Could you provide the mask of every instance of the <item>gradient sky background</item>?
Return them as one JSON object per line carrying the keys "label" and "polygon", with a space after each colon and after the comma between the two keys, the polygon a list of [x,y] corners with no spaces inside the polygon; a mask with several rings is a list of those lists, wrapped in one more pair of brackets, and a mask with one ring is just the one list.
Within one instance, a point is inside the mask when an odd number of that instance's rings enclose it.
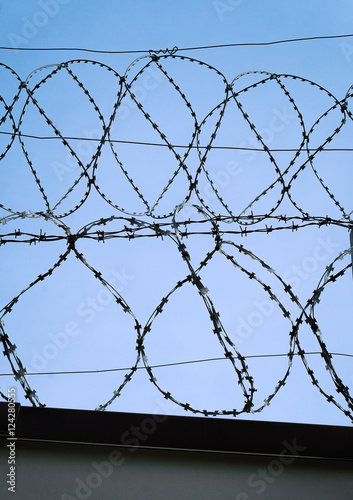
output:
{"label": "gradient sky background", "polygon": [[[294,2],[242,0],[206,1],[48,1],[21,1],[0,3],[0,47],[68,47],[123,51],[153,50],[254,42],[351,33],[353,13],[351,1]],[[93,275],[72,255],[54,274],[25,293],[4,320],[6,330],[28,372],[48,372],[131,367],[136,360],[134,322],[116,306]],[[189,272],[172,241],[143,237],[135,241],[115,240],[104,243],[80,240],[77,247],[91,265],[117,288],[143,326],[161,299]],[[230,83],[238,74],[255,70],[281,74],[297,75],[322,85],[341,101],[352,83],[353,39],[345,38],[262,46],[222,48],[181,52],[219,69]],[[290,324],[268,301],[268,297],[258,285],[251,283],[218,253],[202,275],[231,339],[243,355],[287,353]],[[251,250],[291,284],[304,305],[329,264],[350,245],[347,230],[331,226],[291,231],[226,238]],[[189,285],[174,293],[145,342],[150,365],[209,358],[223,355],[211,331],[208,315],[195,289]],[[208,410],[240,408],[242,400],[231,370],[224,360],[155,369],[155,374],[162,387],[180,400]],[[296,357],[288,381],[265,410],[255,415],[243,414],[240,418],[349,425],[350,420],[313,387],[300,359]],[[222,195],[237,213],[276,177],[259,152],[211,151],[208,166]],[[46,406],[93,409],[107,401],[123,379],[125,371],[101,374],[27,376],[30,384]],[[241,100],[259,129],[266,130],[269,148],[297,148],[301,141],[299,122],[281,89],[271,84],[260,87]],[[64,135],[94,139],[102,129],[97,116],[69,79],[60,74],[38,92],[38,98]],[[63,241],[36,245],[7,244],[0,247],[1,309],[38,274],[47,270],[65,249]],[[136,94],[174,144],[188,144],[194,126],[184,103],[155,68],[136,81]],[[352,282],[350,270],[336,283],[327,287],[315,312],[330,351],[352,354]],[[18,142],[0,164],[0,203],[21,210],[43,211],[43,204]],[[185,60],[162,62],[189,99],[201,120],[225,96],[220,76]],[[80,168],[67,156],[67,150],[56,143],[26,139],[25,145],[52,199],[59,199],[77,177]],[[127,169],[149,198],[153,198],[176,166],[168,151],[140,146],[120,145],[115,148]],[[139,54],[93,54],[74,51],[34,52],[1,50],[1,62],[14,69],[23,80],[36,68],[75,59],[95,60],[112,67],[121,75]],[[188,415],[183,409],[166,401],[140,369],[108,409],[112,411],[153,412]],[[320,155],[316,166],[349,214],[351,210],[351,153],[327,152]],[[291,189],[299,205],[312,214],[340,218],[338,211],[308,168]],[[131,100],[126,99],[117,115],[111,137],[121,140],[161,142],[159,136],[153,131]],[[108,197],[130,210],[140,210],[140,203],[112,167],[112,152],[105,148],[97,174],[98,182]],[[288,80],[288,86],[308,128],[335,102],[316,87]],[[116,80],[100,68],[76,63],[77,72],[88,85],[105,117],[110,114],[116,93]],[[258,390],[255,408],[267,397],[286,370],[287,358],[252,358],[248,364]],[[87,223],[112,215],[120,215],[94,191],[82,208],[64,220],[74,233]],[[214,145],[252,146],[252,134],[231,108]],[[62,234],[50,221],[26,218],[1,226],[1,234],[17,229],[33,233]],[[215,245],[211,236],[184,240],[195,267]],[[275,278],[248,256],[240,256],[228,245],[234,257],[284,296]],[[22,133],[45,135],[51,134],[30,105],[23,118]],[[338,111],[321,122],[312,140],[315,149],[341,121]],[[345,384],[353,388],[352,358],[335,356],[333,362]],[[310,356],[311,365],[327,391],[334,391],[320,356]],[[70,143],[84,163],[88,163],[97,143],[77,140]],[[1,94],[10,101],[17,84],[15,78],[2,69],[0,80]],[[348,122],[330,147],[351,147],[352,124]],[[181,178],[161,208],[171,210],[179,201],[185,181]],[[204,176],[199,179],[200,191],[214,211],[220,210]],[[304,327],[300,338],[306,351],[318,349],[310,329]],[[275,199],[276,191],[259,203],[253,213],[265,213]],[[300,214],[287,200],[276,213]],[[12,376],[0,377],[1,392],[14,385]],[[276,153],[279,164],[287,165],[294,153]],[[208,142],[211,118],[199,138],[202,145]],[[283,302],[296,319],[300,310],[284,298]],[[60,338],[67,338],[67,344],[54,350],[47,348]],[[7,358],[1,357],[0,373],[10,373]],[[33,75],[30,81],[37,82],[48,73],[50,68]],[[198,216],[187,208],[179,214],[179,219]],[[27,405],[22,389],[16,384],[18,401]],[[69,205],[80,199],[81,185],[73,193]],[[252,76],[239,78],[238,86],[255,81]],[[119,230],[123,223],[108,224],[103,230]],[[191,171],[197,164],[196,153],[188,159]],[[18,117],[25,100],[21,99],[14,114]],[[143,60],[131,71],[134,75],[142,66]],[[347,255],[337,267],[350,263]],[[8,139],[4,136],[0,138],[2,148]],[[0,130],[12,130],[6,122]]]}

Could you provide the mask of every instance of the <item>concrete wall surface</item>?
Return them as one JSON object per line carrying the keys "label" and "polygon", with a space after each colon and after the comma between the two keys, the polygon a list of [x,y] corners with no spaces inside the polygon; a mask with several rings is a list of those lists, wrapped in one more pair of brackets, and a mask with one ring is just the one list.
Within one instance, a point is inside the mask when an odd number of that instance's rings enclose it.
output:
{"label": "concrete wall surface", "polygon": [[[276,456],[258,456],[188,451],[151,450],[138,447],[127,447],[53,443],[16,440],[15,445],[15,470],[10,471],[11,451],[9,439],[1,439],[0,444],[0,498],[22,500],[179,500],[254,500],[346,500],[353,499],[353,462],[302,458],[293,455],[300,455],[300,446],[295,442],[286,442],[283,454]],[[15,492],[7,490],[11,487],[11,474],[15,484]]]}

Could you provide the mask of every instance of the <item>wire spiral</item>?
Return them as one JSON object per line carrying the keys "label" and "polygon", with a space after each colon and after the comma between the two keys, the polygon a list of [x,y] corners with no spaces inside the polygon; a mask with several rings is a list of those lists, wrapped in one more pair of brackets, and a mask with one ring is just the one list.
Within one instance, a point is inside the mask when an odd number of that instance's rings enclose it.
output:
{"label": "wire spiral", "polygon": [[[263,411],[288,380],[294,356],[300,356],[312,382],[325,398],[353,420],[353,403],[348,386],[337,373],[315,316],[315,309],[325,290],[353,266],[349,261],[341,270],[335,271],[336,262],[351,256],[352,248],[343,251],[323,273],[323,277],[304,306],[284,278],[255,253],[232,239],[254,234],[268,235],[280,231],[294,232],[309,227],[333,227],[352,232],[352,210],[325,178],[326,171],[322,164],[323,153],[343,135],[353,119],[351,108],[353,85],[341,99],[316,83],[297,76],[259,71],[243,73],[230,81],[218,70],[202,61],[178,55],[175,47],[171,50],[153,51],[134,60],[123,74],[100,62],[78,59],[36,69],[23,81],[11,67],[0,64],[3,85],[0,95],[0,167],[5,173],[13,161],[12,151],[19,147],[35,185],[37,198],[27,210],[23,210],[22,201],[5,192],[0,204],[2,211],[0,224],[12,226],[25,219],[29,222],[46,221],[53,225],[53,234],[11,230],[0,235],[0,246],[47,244],[60,241],[65,242],[66,249],[46,272],[39,275],[5,305],[0,304],[0,336],[4,351],[16,380],[20,383],[28,400],[35,406],[44,406],[28,382],[25,368],[3,324],[25,293],[50,276],[73,254],[112,295],[118,308],[131,318],[136,336],[136,360],[110,398],[99,406],[104,411],[120,394],[142,362],[151,382],[164,397],[188,411],[205,415],[235,415]],[[242,394],[243,403],[228,409],[201,409],[179,398],[159,381],[148,359],[146,341],[167,305],[180,290],[189,285],[197,292],[207,312],[215,337],[232,369],[235,382]],[[246,360],[227,332],[203,273],[217,259],[224,259],[244,277],[259,286],[288,322],[288,364],[276,385],[262,402],[255,400],[255,384]],[[86,258],[79,248],[80,242],[89,240],[108,243],[117,239],[135,240],[140,238],[152,238],[170,241],[184,262],[186,275],[160,301],[145,324],[141,322],[123,296]],[[251,186],[240,186],[243,195],[229,194],[213,170],[218,162],[216,155],[229,149],[244,154],[262,153]],[[73,144],[78,138],[61,129],[60,98],[73,104],[76,98],[82,111],[85,105],[95,124],[94,137],[80,139],[88,141],[93,152],[84,160]],[[42,160],[38,159],[33,141],[51,144],[53,148],[63,148],[75,167],[75,178],[64,188],[63,183],[53,182]],[[330,394],[320,383],[310,365],[300,337],[302,324],[308,324],[318,343],[322,358],[335,387],[336,395]],[[285,103],[285,111],[282,121],[278,112],[272,117],[272,130],[257,125],[252,100],[258,91]],[[152,88],[163,80],[165,95],[172,95],[170,106],[176,103],[182,111],[183,130],[172,129],[177,123],[164,101],[155,116],[140,89]],[[84,210],[91,196],[99,196],[110,215],[89,221],[78,231],[72,231],[69,225],[71,216]],[[272,134],[286,124],[298,143],[295,148],[281,148],[286,160],[278,159],[277,149],[268,147]],[[212,237],[212,247],[197,264],[189,255],[188,240],[203,235]],[[180,70],[192,77],[195,68],[210,77],[212,90],[202,85],[184,90],[178,80]],[[297,89],[322,95],[320,116],[311,117],[301,104]],[[320,195],[317,205],[331,211],[313,215],[311,201],[300,193],[301,181],[309,179]],[[130,129],[118,120],[133,108],[139,121],[132,131],[146,133],[147,141],[127,139]],[[112,97],[110,105],[97,92],[97,74]],[[135,157],[140,147],[153,152],[145,155],[146,173]],[[277,294],[270,282],[283,288],[286,298],[293,307],[289,308]],[[242,130],[250,136],[249,144],[234,146]],[[244,259],[272,278],[268,283]],[[198,218],[183,217],[183,211],[189,208]],[[228,167],[234,172],[243,164],[237,162]]]}

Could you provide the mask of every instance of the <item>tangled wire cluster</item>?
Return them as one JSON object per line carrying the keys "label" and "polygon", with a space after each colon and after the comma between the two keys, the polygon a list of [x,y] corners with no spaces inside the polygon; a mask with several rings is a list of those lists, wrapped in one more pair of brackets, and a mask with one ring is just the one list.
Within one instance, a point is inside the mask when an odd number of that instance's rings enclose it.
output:
{"label": "tangled wire cluster", "polygon": [[[351,254],[351,247],[341,252],[325,270],[319,284],[305,304],[301,303],[290,285],[267,263],[242,245],[229,240],[228,235],[243,236],[258,233],[269,234],[276,231],[296,231],[306,227],[336,226],[348,231],[352,231],[351,211],[331,188],[321,172],[320,159],[353,118],[350,108],[353,87],[349,88],[343,99],[338,99],[318,84],[296,76],[275,74],[262,71],[243,73],[229,82],[221,72],[206,63],[170,52],[140,57],[121,75],[111,67],[95,61],[74,60],[37,69],[24,81],[8,66],[0,64],[4,85],[0,98],[0,167],[6,168],[6,161],[13,162],[12,149],[20,148],[39,195],[27,210],[19,209],[19,201],[4,194],[0,221],[3,226],[23,220],[44,220],[54,224],[56,234],[16,231],[2,232],[0,245],[27,244],[48,244],[54,241],[66,241],[67,249],[51,267],[28,285],[0,310],[0,339],[16,380],[20,383],[29,401],[35,406],[43,406],[26,377],[26,370],[5,328],[4,320],[25,293],[52,274],[72,253],[113,296],[118,307],[133,318],[136,334],[136,362],[113,393],[98,409],[103,411],[119,396],[138,368],[142,360],[151,382],[168,399],[188,411],[205,415],[235,415],[258,412],[268,405],[288,379],[294,355],[300,356],[312,382],[327,400],[335,405],[353,420],[353,401],[348,387],[337,373],[315,316],[315,309],[326,287],[344,275],[352,266],[351,261],[338,270],[337,264]],[[244,396],[243,405],[233,409],[203,410],[178,399],[160,384],[147,358],[145,340],[171,296],[187,283],[194,286],[207,309],[214,333],[234,371],[235,379]],[[254,403],[255,384],[245,359],[227,332],[201,274],[218,252],[247,278],[257,282],[290,322],[288,361],[287,369],[267,398],[259,406]],[[172,241],[188,269],[187,276],[162,298],[145,325],[141,324],[124,298],[77,249],[77,242],[88,239],[103,242],[119,238],[131,239],[152,237]],[[279,92],[299,128],[299,142],[295,150],[283,149],[284,154],[294,153],[283,167],[275,154],[277,150],[269,148],[265,129],[260,129],[252,118],[251,102],[255,92],[264,87],[269,95]],[[266,178],[264,186],[253,181],[254,196],[244,202],[241,196],[228,195],[209,167],[215,164],[213,153],[228,150],[246,153],[259,151],[267,164],[258,162],[262,171],[257,174]],[[85,162],[73,144],[81,139],[64,133],[60,124],[60,107],[57,84],[66,100],[74,87],[72,103],[80,93],[99,124],[89,142],[95,149]],[[170,126],[171,109],[158,110],[170,118],[163,124],[157,123],[139,91],[143,80],[145,89],[152,88],[151,75],[158,81],[163,80],[185,113],[185,123],[177,125],[189,133],[188,144],[178,145],[165,130]],[[178,69],[200,67],[219,83],[221,97],[208,111],[196,104],[178,83],[173,64]],[[321,356],[337,391],[346,403],[347,408],[323,387],[312,369],[300,341],[299,333],[302,323],[309,325],[321,349]],[[310,215],[303,198],[295,195],[297,182],[308,170],[312,173],[323,197],[331,203],[332,214]],[[61,181],[68,168],[57,162],[56,178],[50,178],[46,164],[36,152],[38,141],[66,150],[75,166],[75,178],[67,185]],[[301,311],[295,319],[269,284],[242,264],[234,255],[248,255],[279,282],[289,298]],[[110,214],[93,221],[87,221],[79,231],[72,231],[69,225],[70,216],[81,211],[95,191],[109,208]],[[292,92],[296,85],[322,95],[325,108],[310,124]],[[201,234],[212,236],[215,246],[196,267],[193,263],[185,240]],[[147,132],[147,142],[125,140],[125,123],[118,119],[133,106],[139,117],[135,132],[141,125]],[[168,161],[161,155],[162,169],[154,171],[153,156],[147,158],[143,167],[149,174],[129,165],[129,155],[136,162],[134,148],[152,148],[156,158],[161,150],[168,152]],[[114,98],[108,112],[94,93],[98,80],[90,77],[90,72],[104,75]],[[241,129],[251,134],[252,142],[244,145],[220,145],[219,140],[233,141]],[[194,219],[183,216],[186,207],[191,207],[198,216]],[[290,206],[294,211],[287,216],[281,208]],[[103,228],[114,223],[115,230],[108,231]],[[251,192],[250,186],[243,186],[244,193]],[[236,133],[231,129],[232,119]]]}

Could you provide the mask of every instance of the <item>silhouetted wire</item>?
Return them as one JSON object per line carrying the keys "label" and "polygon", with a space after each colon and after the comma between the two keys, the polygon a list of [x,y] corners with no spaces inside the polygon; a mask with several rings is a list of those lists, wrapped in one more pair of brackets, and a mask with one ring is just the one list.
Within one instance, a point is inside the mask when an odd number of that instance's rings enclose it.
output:
{"label": "silhouetted wire", "polygon": [[[353,115],[348,106],[353,91],[351,86],[344,99],[339,100],[328,91],[316,83],[294,75],[280,75],[262,71],[245,74],[260,74],[263,79],[235,92],[234,83],[241,75],[229,82],[218,70],[201,61],[183,56],[175,55],[176,48],[149,52],[142,70],[128,83],[127,74],[140,58],[133,62],[122,77],[112,68],[96,61],[79,60],[50,65],[50,72],[32,90],[27,83],[36,70],[23,83],[14,70],[5,65],[0,64],[17,79],[17,87],[11,105],[0,97],[5,112],[0,124],[12,122],[13,133],[5,132],[11,137],[0,156],[0,162],[9,152],[17,135],[24,155],[44,202],[42,212],[16,211],[16,207],[0,206],[8,214],[0,219],[0,223],[5,225],[11,221],[36,218],[52,222],[61,231],[59,236],[46,235],[42,230],[36,235],[15,230],[1,235],[0,244],[19,243],[35,244],[66,239],[67,248],[44,274],[40,274],[0,310],[0,339],[15,378],[21,385],[27,398],[35,406],[44,406],[27,381],[27,373],[5,328],[3,319],[27,291],[48,277],[70,257],[75,256],[112,295],[118,307],[132,318],[136,332],[136,361],[133,367],[101,371],[128,371],[109,399],[96,409],[104,410],[116,399],[137,370],[145,369],[151,382],[165,398],[187,411],[208,416],[261,412],[268,405],[287,381],[294,357],[299,355],[313,384],[325,398],[352,419],[353,401],[348,388],[336,372],[332,359],[335,354],[329,352],[323,340],[314,312],[325,287],[334,282],[352,267],[351,263],[339,270],[335,269],[336,263],[352,252],[351,248],[344,251],[327,267],[317,287],[303,306],[289,284],[263,260],[242,245],[224,239],[226,235],[246,236],[251,233],[265,233],[285,229],[293,231],[312,225],[317,227],[334,226],[352,231],[351,212],[347,213],[340,201],[322,179],[315,163],[316,155],[324,151]],[[116,238],[134,239],[141,237],[166,239],[176,245],[177,252],[187,267],[189,273],[162,298],[145,325],[140,324],[122,295],[103,277],[101,272],[90,265],[76,247],[77,241],[87,238],[102,242]],[[202,277],[204,269],[215,255],[223,257],[249,280],[256,282],[290,322],[289,333],[289,350],[287,354],[242,356],[226,330]],[[208,169],[208,154],[213,149],[229,149],[214,145],[229,103],[237,106],[246,126],[251,129],[261,148],[229,148],[263,152],[267,154],[276,175],[270,186],[258,192],[241,213],[233,211]],[[224,357],[150,366],[146,352],[145,339],[170,298],[184,285],[191,286],[200,295],[212,325],[212,330],[224,353]],[[84,165],[70,144],[70,140],[93,140],[65,137],[51,120],[33,94],[62,69],[75,81],[97,113],[102,123],[103,131],[96,150],[88,164]],[[244,397],[239,408],[216,410],[203,410],[178,399],[161,386],[153,370],[176,365],[220,360],[227,359],[234,371],[233,375]],[[80,174],[53,206],[23,138],[50,139],[55,137],[41,137],[22,134],[21,129],[29,101],[35,106],[55,135],[63,144],[80,168]],[[244,93],[269,81],[275,81],[291,103],[301,130],[301,142],[296,149],[270,150],[239,98]],[[194,124],[188,146],[173,146],[131,90],[132,85],[152,63],[156,64],[188,109]],[[177,167],[163,186],[158,198],[152,204],[144,195],[113,147],[114,142],[167,147],[176,160]],[[224,99],[199,123],[192,105],[162,63],[169,57],[173,60],[187,61],[204,67],[222,77],[225,93]],[[159,136],[160,143],[147,143],[111,140],[110,135],[118,109],[126,96],[132,99],[143,116]],[[309,214],[300,206],[292,193],[292,185],[304,170],[311,169],[326,193],[339,211],[342,218]],[[119,90],[109,121],[105,119],[90,91],[73,71],[80,64],[91,64],[113,74]],[[112,154],[118,168],[142,206],[139,212],[120,206],[119,191],[113,191],[114,201],[106,193],[97,174],[103,147],[106,143],[110,143]],[[249,357],[266,358],[276,356],[286,357],[288,361],[286,370],[268,396],[257,406],[254,402],[255,385],[246,362]],[[330,107],[308,129],[287,84],[288,80],[311,85],[331,99]],[[109,216],[88,223],[74,234],[65,222],[65,218],[80,209],[94,187],[101,197],[115,212]],[[207,253],[196,270],[193,266],[184,241],[193,234],[206,234],[214,238],[214,248]],[[250,272],[233,253],[249,256],[284,289],[286,298],[300,314],[296,319],[281,301],[276,288],[271,288],[256,272]],[[342,398],[337,400],[322,387],[308,363],[307,354],[320,354],[333,382],[333,389]],[[340,119],[330,134],[326,134],[317,149],[309,149],[310,141],[314,128],[333,111],[338,111]],[[168,209],[160,209],[164,197],[180,172],[185,175],[187,187]],[[300,324],[308,324],[322,351],[310,353],[303,351],[299,337]],[[270,151],[296,151],[288,166],[280,168]],[[211,115],[216,118],[209,144],[205,147],[200,144],[199,137]],[[266,212],[254,213],[258,201],[267,196],[274,186],[279,187]],[[66,200],[81,180],[84,185],[79,198],[60,212],[58,206]],[[191,195],[197,195],[198,220],[182,214],[183,208],[190,204]],[[277,211],[286,195],[296,210],[293,218]],[[12,114],[22,91],[28,96],[17,124]],[[199,160],[196,170],[188,165],[188,155],[194,146],[197,150]],[[122,225],[120,230],[106,231],[101,228],[116,220]],[[209,196],[200,191],[200,179],[213,191]],[[308,39],[294,39],[260,44],[267,45]],[[216,198],[220,208],[213,208],[211,198]],[[56,373],[96,373],[100,370]],[[176,148],[184,148],[183,157],[176,152]],[[327,148],[332,151],[350,151],[350,149]],[[201,223],[208,223],[204,232],[199,228]],[[350,410],[343,408],[342,397]],[[148,217],[147,222],[136,217]],[[333,37],[311,37],[316,39]],[[339,35],[335,38],[353,35]],[[353,357],[342,353],[337,355]]]}
{"label": "silhouetted wire", "polygon": [[[7,401],[10,399],[4,394],[0,391],[0,397]],[[1,375],[8,375],[6,374],[0,374]]]}
{"label": "silhouetted wire", "polygon": [[[104,369],[92,370],[63,371],[49,372],[26,372],[26,376],[36,376],[59,375],[86,374],[92,374],[125,371],[131,370],[131,367],[123,367],[119,368]],[[227,359],[223,357],[219,357],[215,358],[210,358],[177,362],[160,364],[149,366],[152,368],[164,368],[183,365],[219,361],[224,361]],[[246,355],[244,357],[245,359],[262,358],[287,357],[289,353],[279,353],[275,354],[268,354]],[[353,358],[353,354],[331,352],[330,355],[337,356],[344,356]],[[306,355],[321,355],[321,351],[312,351],[310,352],[306,352]],[[13,373],[0,373],[0,376],[13,376]],[[136,370],[145,370],[145,366],[137,366]],[[293,353],[293,356],[299,356],[299,353]]]}
{"label": "silhouetted wire", "polygon": [[[5,135],[30,138],[37,140],[72,140],[92,142],[101,142],[101,139],[97,138],[93,138],[69,136],[64,136],[60,137],[56,136],[38,136],[30,134],[18,133],[14,133],[6,131],[0,131],[0,134]],[[249,151],[262,152],[266,153],[267,151],[272,152],[296,152],[298,148],[277,148],[264,150],[263,148],[229,146],[228,146],[212,146],[212,149],[219,150],[234,150]],[[110,143],[128,144],[146,146],[169,148],[168,144],[126,140],[108,139]],[[189,149],[207,149],[207,146],[199,145],[183,145],[171,144],[171,148]],[[353,148],[323,148],[322,151],[335,152],[349,152],[353,151]],[[307,151],[312,152],[317,151],[308,147]]]}
{"label": "silhouetted wire", "polygon": [[[291,43],[304,41],[308,41],[332,39],[346,38],[353,37],[353,34],[345,34],[341,35],[333,35],[317,36],[297,38],[277,40],[266,42],[246,42],[226,44],[220,44],[201,46],[177,48],[177,52],[185,51],[202,50],[220,48],[240,47],[257,46],[269,46],[279,44]],[[19,47],[0,46],[0,50],[23,51],[71,51],[104,54],[139,54],[155,52],[157,53],[169,51],[157,50],[124,50],[116,51],[95,49],[64,47],[41,48]]]}

